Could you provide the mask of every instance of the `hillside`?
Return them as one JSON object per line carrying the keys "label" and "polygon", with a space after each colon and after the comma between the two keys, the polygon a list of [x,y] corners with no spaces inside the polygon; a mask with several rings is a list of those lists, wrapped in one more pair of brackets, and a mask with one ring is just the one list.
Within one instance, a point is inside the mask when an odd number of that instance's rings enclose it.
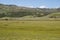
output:
{"label": "hillside", "polygon": [[23,17],[28,16],[37,17],[41,17],[51,14],[51,13],[60,12],[60,8],[54,9],[56,8],[50,8],[52,9],[48,8],[33,8],[25,7],[14,5],[10,5],[0,4],[0,18],[5,17]]}

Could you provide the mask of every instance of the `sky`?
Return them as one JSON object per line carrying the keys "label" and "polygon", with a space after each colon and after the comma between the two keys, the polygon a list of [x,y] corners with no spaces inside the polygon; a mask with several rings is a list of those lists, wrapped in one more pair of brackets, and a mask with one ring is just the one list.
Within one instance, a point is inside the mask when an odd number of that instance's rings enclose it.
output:
{"label": "sky", "polygon": [[1,5],[2,4],[6,4],[11,5],[9,4],[20,6],[30,7],[33,8],[33,7],[36,8],[34,7],[43,8],[56,8],[60,7],[60,0],[0,0]]}

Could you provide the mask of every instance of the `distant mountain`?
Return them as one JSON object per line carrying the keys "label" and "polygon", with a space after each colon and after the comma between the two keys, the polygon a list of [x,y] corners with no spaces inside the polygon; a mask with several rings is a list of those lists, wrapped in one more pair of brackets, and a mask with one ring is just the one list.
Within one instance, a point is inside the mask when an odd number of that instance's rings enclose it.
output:
{"label": "distant mountain", "polygon": [[40,17],[45,16],[52,13],[56,12],[60,12],[60,8],[56,8],[58,9],[54,8],[50,9],[51,8],[32,8],[19,6],[14,5],[10,5],[0,4],[0,17],[19,17],[30,16],[30,15],[34,17]]}

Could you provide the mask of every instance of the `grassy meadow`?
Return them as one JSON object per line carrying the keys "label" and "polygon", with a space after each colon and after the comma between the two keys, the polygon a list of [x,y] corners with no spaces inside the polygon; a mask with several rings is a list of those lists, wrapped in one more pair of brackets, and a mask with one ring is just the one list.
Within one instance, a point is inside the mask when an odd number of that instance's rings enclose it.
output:
{"label": "grassy meadow", "polygon": [[0,21],[0,40],[60,40],[60,21]]}

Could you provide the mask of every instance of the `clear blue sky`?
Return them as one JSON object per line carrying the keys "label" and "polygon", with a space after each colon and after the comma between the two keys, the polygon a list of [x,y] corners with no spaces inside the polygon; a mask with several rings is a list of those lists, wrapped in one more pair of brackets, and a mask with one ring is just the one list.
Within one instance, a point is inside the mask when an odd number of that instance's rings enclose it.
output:
{"label": "clear blue sky", "polygon": [[47,7],[51,8],[60,7],[60,0],[0,0],[0,3],[5,4],[12,4],[20,6],[24,6],[37,7]]}

